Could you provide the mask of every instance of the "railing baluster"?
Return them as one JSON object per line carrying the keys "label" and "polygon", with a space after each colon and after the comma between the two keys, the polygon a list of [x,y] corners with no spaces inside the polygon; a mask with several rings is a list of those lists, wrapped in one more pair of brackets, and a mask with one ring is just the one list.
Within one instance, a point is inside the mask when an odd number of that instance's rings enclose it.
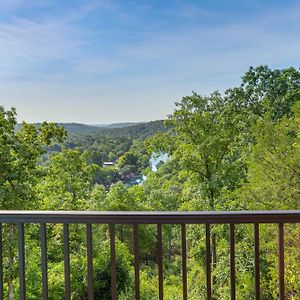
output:
{"label": "railing baluster", "polygon": [[133,229],[134,229],[133,233],[134,237],[134,260],[135,278],[135,299],[138,300],[140,299],[140,286],[139,267],[139,231],[138,224],[134,224]]}
{"label": "railing baluster", "polygon": [[66,300],[70,300],[71,298],[70,279],[70,262],[69,243],[69,225],[68,223],[64,223],[63,225],[64,239],[63,237],[64,247],[64,267],[65,287],[65,298]]}
{"label": "railing baluster", "polygon": [[116,300],[117,299],[117,295],[116,276],[116,262],[115,243],[115,226],[114,224],[110,224],[110,247],[111,265],[111,294],[112,300]]}
{"label": "railing baluster", "polygon": [[26,296],[25,276],[25,255],[24,236],[24,225],[23,223],[19,223],[18,226],[18,252],[19,272],[19,283],[20,281],[19,294],[20,300],[25,300]]}
{"label": "railing baluster", "polygon": [[259,234],[259,225],[260,224],[256,223],[254,225],[254,246],[255,264],[255,298],[256,300],[260,300],[260,253]]}
{"label": "railing baluster", "polygon": [[187,300],[187,265],[186,242],[186,226],[187,225],[183,224],[181,226],[182,248],[182,274],[183,292],[183,300]]}
{"label": "railing baluster", "polygon": [[236,299],[236,283],[235,264],[235,225],[231,223],[230,226],[230,273],[231,291],[231,299],[234,300]]}
{"label": "railing baluster", "polygon": [[[3,291],[4,275],[12,270],[3,270],[3,259],[7,257],[3,255],[4,241],[4,224],[11,224],[13,230],[17,225],[18,243],[18,276],[19,284],[16,289],[19,296],[14,296],[21,300],[26,299],[26,256],[24,231],[27,223],[40,224],[42,288],[42,299],[46,300],[51,296],[48,290],[47,249],[47,223],[63,224],[63,236],[65,292],[65,299],[70,300],[71,296],[70,263],[70,236],[69,228],[70,224],[86,224],[87,262],[87,270],[88,300],[94,299],[93,282],[93,257],[92,224],[110,224],[111,285],[112,300],[117,300],[117,277],[115,224],[133,224],[133,243],[135,278],[135,299],[140,300],[140,272],[139,225],[144,224],[157,224],[157,248],[156,257],[158,268],[158,277],[159,299],[164,300],[163,285],[163,237],[162,229],[164,224],[174,224],[181,225],[182,265],[182,296],[184,300],[188,299],[187,256],[187,249],[186,230],[187,224],[206,224],[206,294],[208,300],[212,299],[214,284],[212,272],[212,232],[211,227],[215,224],[230,224],[230,281],[231,299],[236,300],[236,265],[235,260],[236,224],[254,224],[254,243],[255,299],[259,300],[261,295],[260,280],[260,223],[278,224],[278,291],[279,299],[285,299],[285,265],[284,256],[285,252],[284,245],[284,223],[300,223],[300,211],[240,212],[137,212],[95,212],[91,213],[81,212],[68,212],[0,211],[0,300],[2,300],[7,291]],[[10,238],[14,240],[13,231],[10,234]],[[6,249],[11,255],[13,249]],[[9,268],[13,264],[9,260]]]}
{"label": "railing baluster", "polygon": [[89,300],[93,300],[94,299],[93,280],[93,253],[92,234],[92,227],[90,223],[89,223],[87,224],[86,225],[86,233],[87,253],[87,265],[88,277],[87,275],[88,281],[88,298]]}
{"label": "railing baluster", "polygon": [[159,292],[159,300],[163,300],[163,264],[162,251],[163,253],[162,244],[162,228],[161,224],[157,224],[157,255],[158,273]]}
{"label": "railing baluster", "polygon": [[41,256],[42,280],[42,294],[43,300],[47,300],[48,298],[48,276],[47,257],[47,248],[46,229],[46,225],[45,223],[41,223]]}
{"label": "railing baluster", "polygon": [[283,223],[279,223],[278,226],[278,261],[279,281],[279,298],[280,300],[284,300],[285,299],[285,295],[284,270],[284,228]]}
{"label": "railing baluster", "polygon": [[207,300],[211,300],[212,296],[211,281],[211,239],[210,228],[210,224],[206,224],[206,284],[207,296]]}
{"label": "railing baluster", "polygon": [[0,299],[2,300],[3,298],[3,246],[2,242],[3,244],[2,227],[2,223],[0,223]]}

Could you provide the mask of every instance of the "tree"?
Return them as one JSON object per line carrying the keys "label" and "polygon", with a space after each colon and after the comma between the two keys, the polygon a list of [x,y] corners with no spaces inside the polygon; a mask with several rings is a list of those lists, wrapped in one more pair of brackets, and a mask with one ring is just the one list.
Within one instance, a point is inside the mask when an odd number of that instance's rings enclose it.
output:
{"label": "tree", "polygon": [[[171,126],[168,136],[159,135],[158,140],[152,139],[152,146],[156,143],[158,151],[163,151],[168,153],[170,160],[175,162],[178,166],[180,170],[185,170],[189,172],[194,184],[198,186],[199,193],[198,204],[194,209],[213,210],[224,209],[224,191],[233,190],[238,187],[242,177],[246,176],[242,155],[245,139],[244,134],[244,130],[247,123],[245,120],[245,112],[235,103],[223,97],[217,92],[208,97],[202,96],[194,93],[190,96],[185,97],[178,103],[176,103],[176,110],[168,119],[167,124]],[[216,237],[215,232],[212,232],[212,264],[216,265]]]}
{"label": "tree", "polygon": [[87,162],[90,164],[97,164],[98,166],[102,166],[103,164],[102,152],[97,149],[92,148],[92,149],[85,150],[87,157]]}
{"label": "tree", "polygon": [[[101,255],[96,263],[96,268],[94,284],[94,288],[95,298],[98,299],[108,300],[111,299],[111,285],[110,252],[108,240],[102,247],[101,251]],[[129,252],[125,244],[117,240],[116,245],[116,267],[117,285],[117,289],[119,296],[124,292],[128,293],[128,289],[130,285],[132,279],[130,271],[131,271],[132,256]]]}
{"label": "tree", "polygon": [[[41,175],[39,171],[38,159],[46,151],[45,147],[50,145],[54,141],[62,142],[66,136],[66,132],[63,128],[59,128],[55,123],[44,123],[38,128],[33,125],[23,122],[20,131],[15,130],[17,124],[16,113],[16,109],[6,110],[0,105],[0,201],[2,209],[33,209],[38,206],[35,195],[35,187],[37,180]],[[8,242],[8,269],[7,278],[9,290],[9,299],[13,299],[13,278],[14,224],[9,224],[9,233],[4,236],[9,236]]]}
{"label": "tree", "polygon": [[[228,196],[235,202],[243,203],[245,209],[258,210],[299,209],[300,197],[300,103],[299,99],[291,109],[292,115],[288,118],[287,116],[275,121],[269,111],[252,126],[251,131],[255,142],[251,145],[249,154],[245,161],[247,165],[248,172],[245,181],[241,187]],[[276,267],[278,256],[277,232],[271,226],[261,227],[261,236],[263,236],[263,240],[261,244],[261,254],[260,258],[263,263],[261,273],[262,297],[269,298],[277,298],[277,293],[276,288],[278,280]],[[288,254],[285,263],[287,272],[285,277],[286,283],[286,290],[293,294],[293,291],[299,291],[299,275],[299,241],[294,237],[298,235],[299,227],[287,225],[285,228],[285,243]]]}
{"label": "tree", "polygon": [[15,129],[17,122],[15,109],[5,111],[3,107],[0,107],[0,184],[1,206],[4,209],[26,209],[36,207],[36,203],[33,186],[36,184],[37,178],[41,176],[38,161],[41,155],[46,152],[46,146],[50,145],[53,141],[57,141],[62,142],[66,135],[65,130],[52,123],[43,123],[38,129],[34,125],[23,122],[20,131],[16,132]]}
{"label": "tree", "polygon": [[241,156],[244,145],[244,135],[243,130],[246,123],[242,112],[237,111],[236,107],[229,102],[219,94],[215,93],[208,97],[204,97],[194,93],[192,96],[184,97],[181,102],[176,104],[177,108],[175,112],[171,115],[168,121],[173,127],[173,148],[171,153],[172,159],[177,161],[182,169],[190,171],[196,175],[203,195],[203,200],[207,199],[208,202],[203,201],[203,209],[216,210],[220,208],[220,198],[224,190],[234,190],[238,185],[241,177],[243,177],[245,171]]}
{"label": "tree", "polygon": [[51,155],[48,165],[44,169],[45,175],[39,185],[39,198],[41,199],[42,207],[45,209],[83,210],[93,206],[91,202],[91,194],[93,190],[96,173],[100,166],[93,164],[88,164],[87,160],[86,153],[82,154],[79,150],[64,149],[61,153]]}
{"label": "tree", "polygon": [[253,127],[252,131],[256,142],[252,145],[250,154],[246,161],[248,170],[246,183],[232,194],[245,204],[247,209],[299,209],[300,193],[300,118],[300,101],[298,101],[292,109],[294,116],[290,118],[285,117],[276,123],[272,119],[269,112]]}
{"label": "tree", "polygon": [[267,112],[269,112],[272,119],[277,120],[284,116],[291,116],[292,112],[291,107],[299,100],[300,94],[300,72],[293,67],[281,70],[277,69],[272,70],[267,66],[262,65],[255,68],[251,66],[242,78],[242,84],[238,87],[226,90],[226,96],[237,104],[258,116],[262,117]]}
{"label": "tree", "polygon": [[130,166],[132,167],[132,171],[135,172],[137,171],[139,167],[138,162],[139,164],[139,157],[135,154],[131,152],[126,152],[124,155],[119,158],[118,163],[118,167],[121,169],[126,166]]}

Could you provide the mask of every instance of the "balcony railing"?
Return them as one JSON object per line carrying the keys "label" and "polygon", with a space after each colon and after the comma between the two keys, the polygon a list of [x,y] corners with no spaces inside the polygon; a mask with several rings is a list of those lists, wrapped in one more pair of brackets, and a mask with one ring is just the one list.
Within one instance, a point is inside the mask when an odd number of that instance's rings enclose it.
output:
{"label": "balcony railing", "polygon": [[117,273],[116,262],[115,225],[122,224],[133,226],[133,246],[135,278],[135,299],[140,299],[140,272],[139,249],[139,224],[157,224],[157,254],[159,300],[164,299],[163,280],[163,253],[162,224],[179,224],[181,228],[182,285],[183,299],[189,299],[187,284],[187,257],[186,224],[204,224],[206,231],[206,299],[212,299],[211,244],[211,224],[229,224],[230,262],[230,289],[231,299],[236,299],[235,235],[235,224],[253,224],[254,238],[254,263],[255,299],[260,299],[260,252],[259,235],[260,224],[278,224],[278,251],[279,299],[285,299],[284,256],[284,223],[300,223],[300,211],[250,211],[228,212],[81,212],[53,211],[0,211],[0,299],[3,299],[3,262],[2,251],[3,247],[2,224],[17,224],[18,230],[18,258],[19,280],[19,300],[26,299],[25,257],[24,224],[40,224],[42,291],[43,299],[48,299],[48,281],[46,224],[53,223],[63,224],[64,268],[64,275],[65,299],[71,299],[69,232],[69,224],[86,224],[87,264],[87,289],[88,299],[94,299],[93,283],[94,279],[93,268],[93,249],[92,224],[109,224],[111,277],[111,299],[117,299],[117,286],[116,279]]}

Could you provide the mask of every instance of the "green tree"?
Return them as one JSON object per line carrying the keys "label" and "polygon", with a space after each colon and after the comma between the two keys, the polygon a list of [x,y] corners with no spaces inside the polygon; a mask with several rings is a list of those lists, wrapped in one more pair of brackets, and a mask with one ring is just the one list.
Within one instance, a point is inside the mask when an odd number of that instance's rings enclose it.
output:
{"label": "green tree", "polygon": [[[102,254],[99,259],[96,263],[96,267],[94,285],[95,299],[101,299],[106,300],[111,299],[111,285],[110,262],[110,252],[108,240],[103,246],[102,250]],[[128,292],[128,288],[132,280],[132,256],[129,252],[125,244],[118,241],[116,243],[116,262],[117,290],[119,295],[125,292],[129,293]],[[128,299],[128,296],[125,296],[125,299]],[[135,297],[132,294],[131,297]]]}
{"label": "green tree", "polygon": [[82,154],[79,150],[74,150],[66,149],[59,153],[51,155],[48,165],[44,169],[45,175],[42,179],[39,185],[39,197],[42,203],[42,208],[47,209],[82,210],[90,208],[93,204],[91,202],[91,196],[94,186],[94,179],[99,166],[92,164],[88,164],[86,154]]}
{"label": "green tree", "polygon": [[209,97],[204,97],[194,93],[192,96],[184,97],[181,102],[177,103],[177,108],[168,121],[173,127],[173,131],[169,139],[174,143],[171,149],[172,160],[176,160],[182,170],[191,171],[196,178],[202,194],[202,205],[203,209],[215,210],[223,208],[222,195],[223,191],[235,189],[238,185],[245,172],[244,164],[241,158],[245,140],[243,131],[245,128],[244,113],[238,110],[234,104],[228,101],[216,92]]}
{"label": "green tree", "polygon": [[251,148],[251,152],[246,161],[248,170],[247,179],[244,185],[232,195],[237,195],[239,200],[245,203],[245,208],[250,209],[299,209],[300,193],[299,187],[300,182],[300,100],[293,107],[294,116],[290,118],[284,117],[279,122],[275,123],[268,112],[253,128],[253,135],[256,142]]}
{"label": "green tree", "polygon": [[255,68],[251,66],[242,78],[242,84],[238,87],[226,90],[226,96],[240,106],[248,110],[258,116],[262,117],[268,111],[273,120],[277,120],[284,116],[291,116],[292,112],[291,107],[299,100],[300,94],[300,72],[293,67],[281,70],[277,69],[272,70],[267,66],[262,65]]}
{"label": "green tree", "polygon": [[138,171],[139,167],[139,157],[135,154],[129,151],[130,152],[127,152],[122,156],[118,159],[118,165],[119,169],[122,169],[126,167],[126,166],[131,168],[130,169],[133,173]]}
{"label": "green tree", "polygon": [[52,123],[43,123],[38,129],[34,125],[23,122],[20,131],[14,131],[17,124],[15,109],[5,111],[1,106],[0,109],[0,196],[2,209],[25,209],[34,208],[37,206],[34,188],[38,178],[42,175],[39,166],[38,161],[41,155],[46,152],[46,147],[55,141],[62,142],[66,135],[65,130]]}
{"label": "green tree", "polygon": [[[38,161],[41,155],[46,152],[46,147],[55,141],[62,142],[66,136],[65,130],[52,123],[45,122],[38,127],[23,122],[19,131],[15,130],[17,124],[16,113],[16,109],[6,110],[0,105],[0,201],[1,209],[36,209],[38,206],[35,190],[35,186],[38,179],[41,175]],[[8,237],[8,268],[7,274],[8,290],[8,299],[14,299],[13,288],[14,266],[14,224],[8,225],[8,233],[4,235]]]}
{"label": "green tree", "polygon": [[[168,135],[159,135],[157,139],[150,140],[151,148],[153,152],[153,144],[157,145],[156,152],[163,151],[169,154],[169,158],[177,167],[176,169],[181,171],[191,184],[195,186],[198,192],[193,194],[198,196],[194,207],[189,206],[189,209],[198,210],[222,210],[226,209],[225,198],[225,192],[236,189],[245,175],[245,167],[242,158],[246,138],[244,132],[247,123],[245,120],[246,113],[234,102],[222,97],[219,93],[215,92],[209,97],[202,96],[194,93],[190,96],[185,97],[178,103],[176,103],[176,110],[169,118],[167,123],[172,128]],[[217,256],[217,249],[216,232],[212,231],[212,260],[213,266],[216,266]]]}

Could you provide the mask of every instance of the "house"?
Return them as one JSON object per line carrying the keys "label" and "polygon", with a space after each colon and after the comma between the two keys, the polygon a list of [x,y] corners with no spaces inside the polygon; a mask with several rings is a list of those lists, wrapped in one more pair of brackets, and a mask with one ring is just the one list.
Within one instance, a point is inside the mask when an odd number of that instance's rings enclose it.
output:
{"label": "house", "polygon": [[103,164],[103,168],[112,167],[115,165],[114,162],[104,162]]}

